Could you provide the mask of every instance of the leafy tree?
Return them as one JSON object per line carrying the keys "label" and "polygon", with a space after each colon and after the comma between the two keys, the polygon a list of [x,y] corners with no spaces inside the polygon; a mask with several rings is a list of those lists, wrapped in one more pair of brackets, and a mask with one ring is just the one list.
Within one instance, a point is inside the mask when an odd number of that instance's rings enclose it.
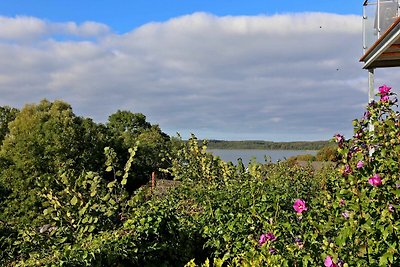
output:
{"label": "leafy tree", "polygon": [[167,162],[165,161],[166,155],[170,148],[169,136],[161,131],[160,127],[157,125],[152,125],[146,121],[146,116],[141,113],[133,113],[129,111],[124,111],[118,110],[117,112],[109,116],[108,122],[106,125],[111,136],[110,139],[112,139],[113,145],[111,145],[115,150],[119,158],[119,162],[125,162],[128,156],[126,152],[130,148],[137,146],[137,154],[135,157],[133,164],[133,168],[135,171],[135,175],[128,180],[127,188],[131,192],[147,182],[150,178],[152,172],[168,166]]}
{"label": "leafy tree", "polygon": [[8,124],[15,119],[16,115],[18,114],[19,110],[11,107],[5,106],[1,107],[0,105],[0,144],[2,143],[5,137],[8,133],[9,131]]}
{"label": "leafy tree", "polygon": [[334,161],[334,162],[338,161],[338,157],[339,157],[337,150],[337,146],[335,145],[330,145],[322,147],[317,153],[316,158],[319,161]]}
{"label": "leafy tree", "polygon": [[92,169],[100,168],[104,158],[97,156],[103,151],[102,137],[99,133],[95,124],[90,120],[77,117],[73,112],[69,104],[61,101],[51,102],[44,100],[37,104],[26,105],[9,125],[9,132],[4,141],[0,151],[0,162],[2,166],[0,173],[0,181],[10,193],[0,211],[0,219],[16,223],[28,223],[40,219],[41,201],[39,194],[39,187],[44,186],[52,187],[57,185],[54,181],[57,174],[66,170],[78,173],[87,168]]}
{"label": "leafy tree", "polygon": [[124,138],[125,143],[129,143],[132,137],[137,136],[142,130],[147,129],[151,127],[150,123],[146,121],[146,116],[141,113],[133,113],[129,111],[124,111],[118,110],[117,112],[109,116],[107,126],[111,132],[123,138]]}

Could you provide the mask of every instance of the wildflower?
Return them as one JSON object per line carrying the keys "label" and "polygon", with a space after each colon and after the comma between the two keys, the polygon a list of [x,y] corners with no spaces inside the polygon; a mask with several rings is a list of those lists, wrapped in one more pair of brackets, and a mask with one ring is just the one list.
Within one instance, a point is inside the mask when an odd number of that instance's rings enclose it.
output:
{"label": "wildflower", "polygon": [[348,176],[352,171],[351,167],[350,167],[347,163],[343,171],[343,168],[342,170],[342,175],[344,176]]}
{"label": "wildflower", "polygon": [[363,133],[362,131],[358,131],[354,136],[354,138],[359,139],[362,137]]}
{"label": "wildflower", "polygon": [[269,248],[269,250],[268,250],[270,254],[274,254],[273,255],[277,253],[276,249],[274,248]]}
{"label": "wildflower", "polygon": [[387,95],[383,95],[385,96],[382,96],[380,100],[382,101],[380,102],[388,102],[389,100],[389,96]]}
{"label": "wildflower", "polygon": [[301,199],[296,199],[293,206],[294,210],[299,214],[300,214],[304,211],[307,211],[307,207],[305,201]]}
{"label": "wildflower", "polygon": [[396,188],[399,189],[400,189],[400,183],[396,183]]}
{"label": "wildflower", "polygon": [[330,256],[327,256],[324,261],[324,266],[327,267],[336,267],[336,264],[335,264]]}
{"label": "wildflower", "polygon": [[333,137],[335,137],[336,142],[340,144],[344,142],[344,136],[340,134],[337,134]]}
{"label": "wildflower", "polygon": [[266,235],[267,240],[270,241],[275,241],[277,239],[275,235],[270,232],[269,231]]}
{"label": "wildflower", "polygon": [[345,219],[347,219],[349,218],[349,213],[346,211],[341,214]]}
{"label": "wildflower", "polygon": [[263,233],[260,237],[258,244],[261,246],[267,242],[267,236],[264,234]]}
{"label": "wildflower", "polygon": [[379,87],[379,94],[380,92],[381,96],[385,96],[390,92],[391,88],[392,87],[388,87],[387,85],[383,85]]}
{"label": "wildflower", "polygon": [[345,204],[345,200],[344,199],[340,199],[339,204],[340,206],[344,206]]}
{"label": "wildflower", "polygon": [[375,174],[375,175],[369,178],[368,181],[372,186],[380,186],[382,183],[381,177],[377,174]]}
{"label": "wildflower", "polygon": [[265,234],[263,234],[261,235],[258,243],[259,243],[260,247],[261,246],[267,242],[268,241],[275,241],[277,239],[275,235],[273,233],[269,232]]}
{"label": "wildflower", "polygon": [[360,159],[357,163],[356,167],[359,168],[357,169],[363,168],[364,164],[365,163],[361,160]]}
{"label": "wildflower", "polygon": [[391,213],[395,211],[393,210],[395,210],[393,205],[391,204],[389,204],[388,209],[390,213],[391,211]]}

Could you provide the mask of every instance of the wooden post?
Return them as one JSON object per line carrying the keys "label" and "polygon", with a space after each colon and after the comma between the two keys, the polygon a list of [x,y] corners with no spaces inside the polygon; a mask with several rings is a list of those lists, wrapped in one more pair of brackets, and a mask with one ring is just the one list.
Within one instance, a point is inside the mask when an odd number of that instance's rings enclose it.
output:
{"label": "wooden post", "polygon": [[155,173],[153,170],[152,174],[151,183],[151,187],[152,193],[155,188]]}

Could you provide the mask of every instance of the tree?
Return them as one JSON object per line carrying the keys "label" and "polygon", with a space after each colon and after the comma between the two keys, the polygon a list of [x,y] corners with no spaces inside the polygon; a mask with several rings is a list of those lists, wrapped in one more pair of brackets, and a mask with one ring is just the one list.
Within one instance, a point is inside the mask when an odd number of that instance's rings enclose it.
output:
{"label": "tree", "polygon": [[40,219],[42,203],[39,192],[41,187],[46,186],[52,188],[57,186],[54,181],[59,173],[67,171],[71,173],[79,173],[87,169],[100,169],[104,158],[100,156],[103,152],[102,134],[91,120],[78,117],[73,113],[70,105],[61,101],[51,102],[44,100],[37,104],[26,105],[9,125],[9,133],[4,140],[0,153],[0,162],[3,167],[0,171],[0,183],[10,192],[0,210],[0,219],[11,221],[15,223],[30,223]]}
{"label": "tree", "polygon": [[16,115],[18,114],[19,110],[8,106],[5,106],[1,107],[0,105],[0,144],[2,143],[5,137],[8,133],[9,131],[8,124],[15,119]]}
{"label": "tree", "polygon": [[166,167],[166,161],[163,161],[169,148],[170,144],[169,143],[170,139],[168,135],[162,132],[158,125],[152,125],[146,121],[146,116],[141,113],[133,113],[129,111],[123,111],[119,110],[110,116],[107,125],[106,125],[114,141],[114,145],[111,145],[116,151],[119,158],[119,162],[126,162],[128,157],[127,153],[128,149],[137,146],[137,152],[133,162],[134,176],[129,176],[127,188],[131,192],[147,182],[150,178],[152,172],[155,171],[162,167]]}
{"label": "tree", "polygon": [[117,112],[109,116],[107,126],[111,131],[119,135],[123,135],[123,137],[137,136],[143,129],[147,129],[151,127],[150,123],[146,121],[146,116],[141,113],[133,113],[129,111],[124,111],[118,110]]}

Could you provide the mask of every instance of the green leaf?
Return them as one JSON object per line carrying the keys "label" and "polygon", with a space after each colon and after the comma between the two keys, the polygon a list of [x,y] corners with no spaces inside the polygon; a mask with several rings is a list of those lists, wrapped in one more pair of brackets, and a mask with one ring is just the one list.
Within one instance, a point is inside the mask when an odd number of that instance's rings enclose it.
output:
{"label": "green leaf", "polygon": [[76,196],[74,196],[70,201],[71,205],[76,205],[78,200]]}
{"label": "green leaf", "polygon": [[110,172],[114,169],[113,168],[112,166],[108,166],[106,169],[106,172]]}
{"label": "green leaf", "polygon": [[107,188],[113,188],[115,184],[115,181],[113,181],[107,184]]}

